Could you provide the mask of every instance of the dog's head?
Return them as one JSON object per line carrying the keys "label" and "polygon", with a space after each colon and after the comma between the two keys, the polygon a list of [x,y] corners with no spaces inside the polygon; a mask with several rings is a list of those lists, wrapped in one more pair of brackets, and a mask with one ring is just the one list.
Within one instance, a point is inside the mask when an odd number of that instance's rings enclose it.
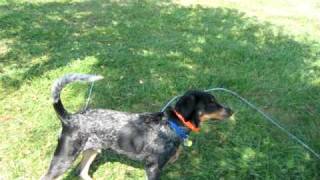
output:
{"label": "dog's head", "polygon": [[175,106],[175,110],[182,115],[185,119],[190,121],[197,127],[199,127],[201,121],[202,122],[208,120],[223,120],[231,116],[233,113],[231,109],[227,107],[225,107],[218,103],[214,96],[209,93],[201,91],[188,91],[178,100]]}

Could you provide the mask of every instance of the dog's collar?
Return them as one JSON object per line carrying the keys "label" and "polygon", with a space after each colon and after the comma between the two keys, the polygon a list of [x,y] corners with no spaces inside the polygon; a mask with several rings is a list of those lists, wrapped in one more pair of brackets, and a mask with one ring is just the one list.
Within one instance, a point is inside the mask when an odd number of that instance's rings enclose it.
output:
{"label": "dog's collar", "polygon": [[169,125],[182,140],[186,140],[188,137],[188,133],[186,129],[181,127],[181,125],[180,127],[176,120],[170,119],[168,119],[168,123]]}
{"label": "dog's collar", "polygon": [[186,121],[184,117],[179,113],[175,110],[173,110],[173,111],[178,118],[183,124],[184,125],[192,131],[197,132],[201,131],[199,130],[201,129],[195,126],[195,125],[190,122],[192,121]]}

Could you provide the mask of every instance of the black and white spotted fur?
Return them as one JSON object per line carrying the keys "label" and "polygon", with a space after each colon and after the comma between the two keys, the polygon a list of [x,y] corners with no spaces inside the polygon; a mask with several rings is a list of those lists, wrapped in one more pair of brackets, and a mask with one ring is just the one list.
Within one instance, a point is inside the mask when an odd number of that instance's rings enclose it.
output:
{"label": "black and white spotted fur", "polygon": [[[166,120],[170,117],[175,118],[170,109],[165,113],[158,112],[156,113],[131,113],[105,109],[90,109],[80,113],[71,114],[64,108],[60,98],[60,93],[64,86],[71,82],[78,81],[90,82],[102,79],[100,76],[81,74],[70,74],[62,77],[55,82],[52,89],[53,103],[54,108],[62,124],[62,131],[48,171],[42,178],[43,180],[50,179],[54,179],[61,175],[69,168],[80,153],[84,151],[84,156],[80,166],[81,175],[82,179],[91,179],[88,175],[88,170],[97,153],[104,148],[126,156],[131,159],[140,161],[144,163],[146,168],[146,173],[149,180],[160,179],[160,172],[163,167],[176,152],[179,146],[182,141],[176,133],[168,125]],[[194,109],[192,99],[182,97],[175,108],[179,111],[186,117],[190,114],[190,120],[199,127],[199,120],[191,116],[195,116],[188,109]],[[194,96],[210,96],[208,101],[212,101],[213,96],[203,92],[193,92]],[[186,107],[183,107],[183,103],[186,103]]]}

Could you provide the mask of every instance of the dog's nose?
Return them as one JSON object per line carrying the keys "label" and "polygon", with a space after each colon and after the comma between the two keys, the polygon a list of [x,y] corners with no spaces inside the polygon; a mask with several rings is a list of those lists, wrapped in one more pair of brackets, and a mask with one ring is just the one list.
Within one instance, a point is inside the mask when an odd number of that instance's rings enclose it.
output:
{"label": "dog's nose", "polygon": [[231,116],[233,113],[233,111],[229,108],[228,107],[224,107],[223,115],[227,117]]}
{"label": "dog's nose", "polygon": [[230,116],[234,113],[230,108],[226,108],[227,115],[228,113]]}

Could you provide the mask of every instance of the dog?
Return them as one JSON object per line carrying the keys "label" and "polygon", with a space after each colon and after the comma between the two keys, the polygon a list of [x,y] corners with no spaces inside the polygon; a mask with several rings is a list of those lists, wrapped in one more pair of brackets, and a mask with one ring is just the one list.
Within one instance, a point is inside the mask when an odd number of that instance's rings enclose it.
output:
{"label": "dog", "polygon": [[62,77],[55,82],[52,88],[53,106],[56,113],[62,124],[62,130],[51,162],[48,170],[40,179],[47,180],[55,179],[62,175],[73,163],[78,155],[82,153],[82,159],[78,166],[80,178],[85,180],[89,180],[92,178],[88,175],[89,167],[101,150],[109,150],[134,160],[141,161],[145,166],[146,175],[148,180],[156,180],[160,179],[161,170],[168,162],[172,162],[176,160],[179,154],[180,145],[187,139],[189,134],[193,131],[198,133],[201,123],[208,120],[222,120],[230,117],[233,113],[231,109],[223,106],[218,103],[214,96],[206,92],[193,90],[187,92],[182,96],[178,100],[174,107],[168,108],[165,112],[145,113],[134,113],[122,112],[106,109],[88,109],[78,113],[70,114],[64,107],[60,98],[60,94],[64,86],[72,82],[78,81],[91,82],[99,80],[103,78],[102,76],[91,75],[87,74],[69,74]]}

